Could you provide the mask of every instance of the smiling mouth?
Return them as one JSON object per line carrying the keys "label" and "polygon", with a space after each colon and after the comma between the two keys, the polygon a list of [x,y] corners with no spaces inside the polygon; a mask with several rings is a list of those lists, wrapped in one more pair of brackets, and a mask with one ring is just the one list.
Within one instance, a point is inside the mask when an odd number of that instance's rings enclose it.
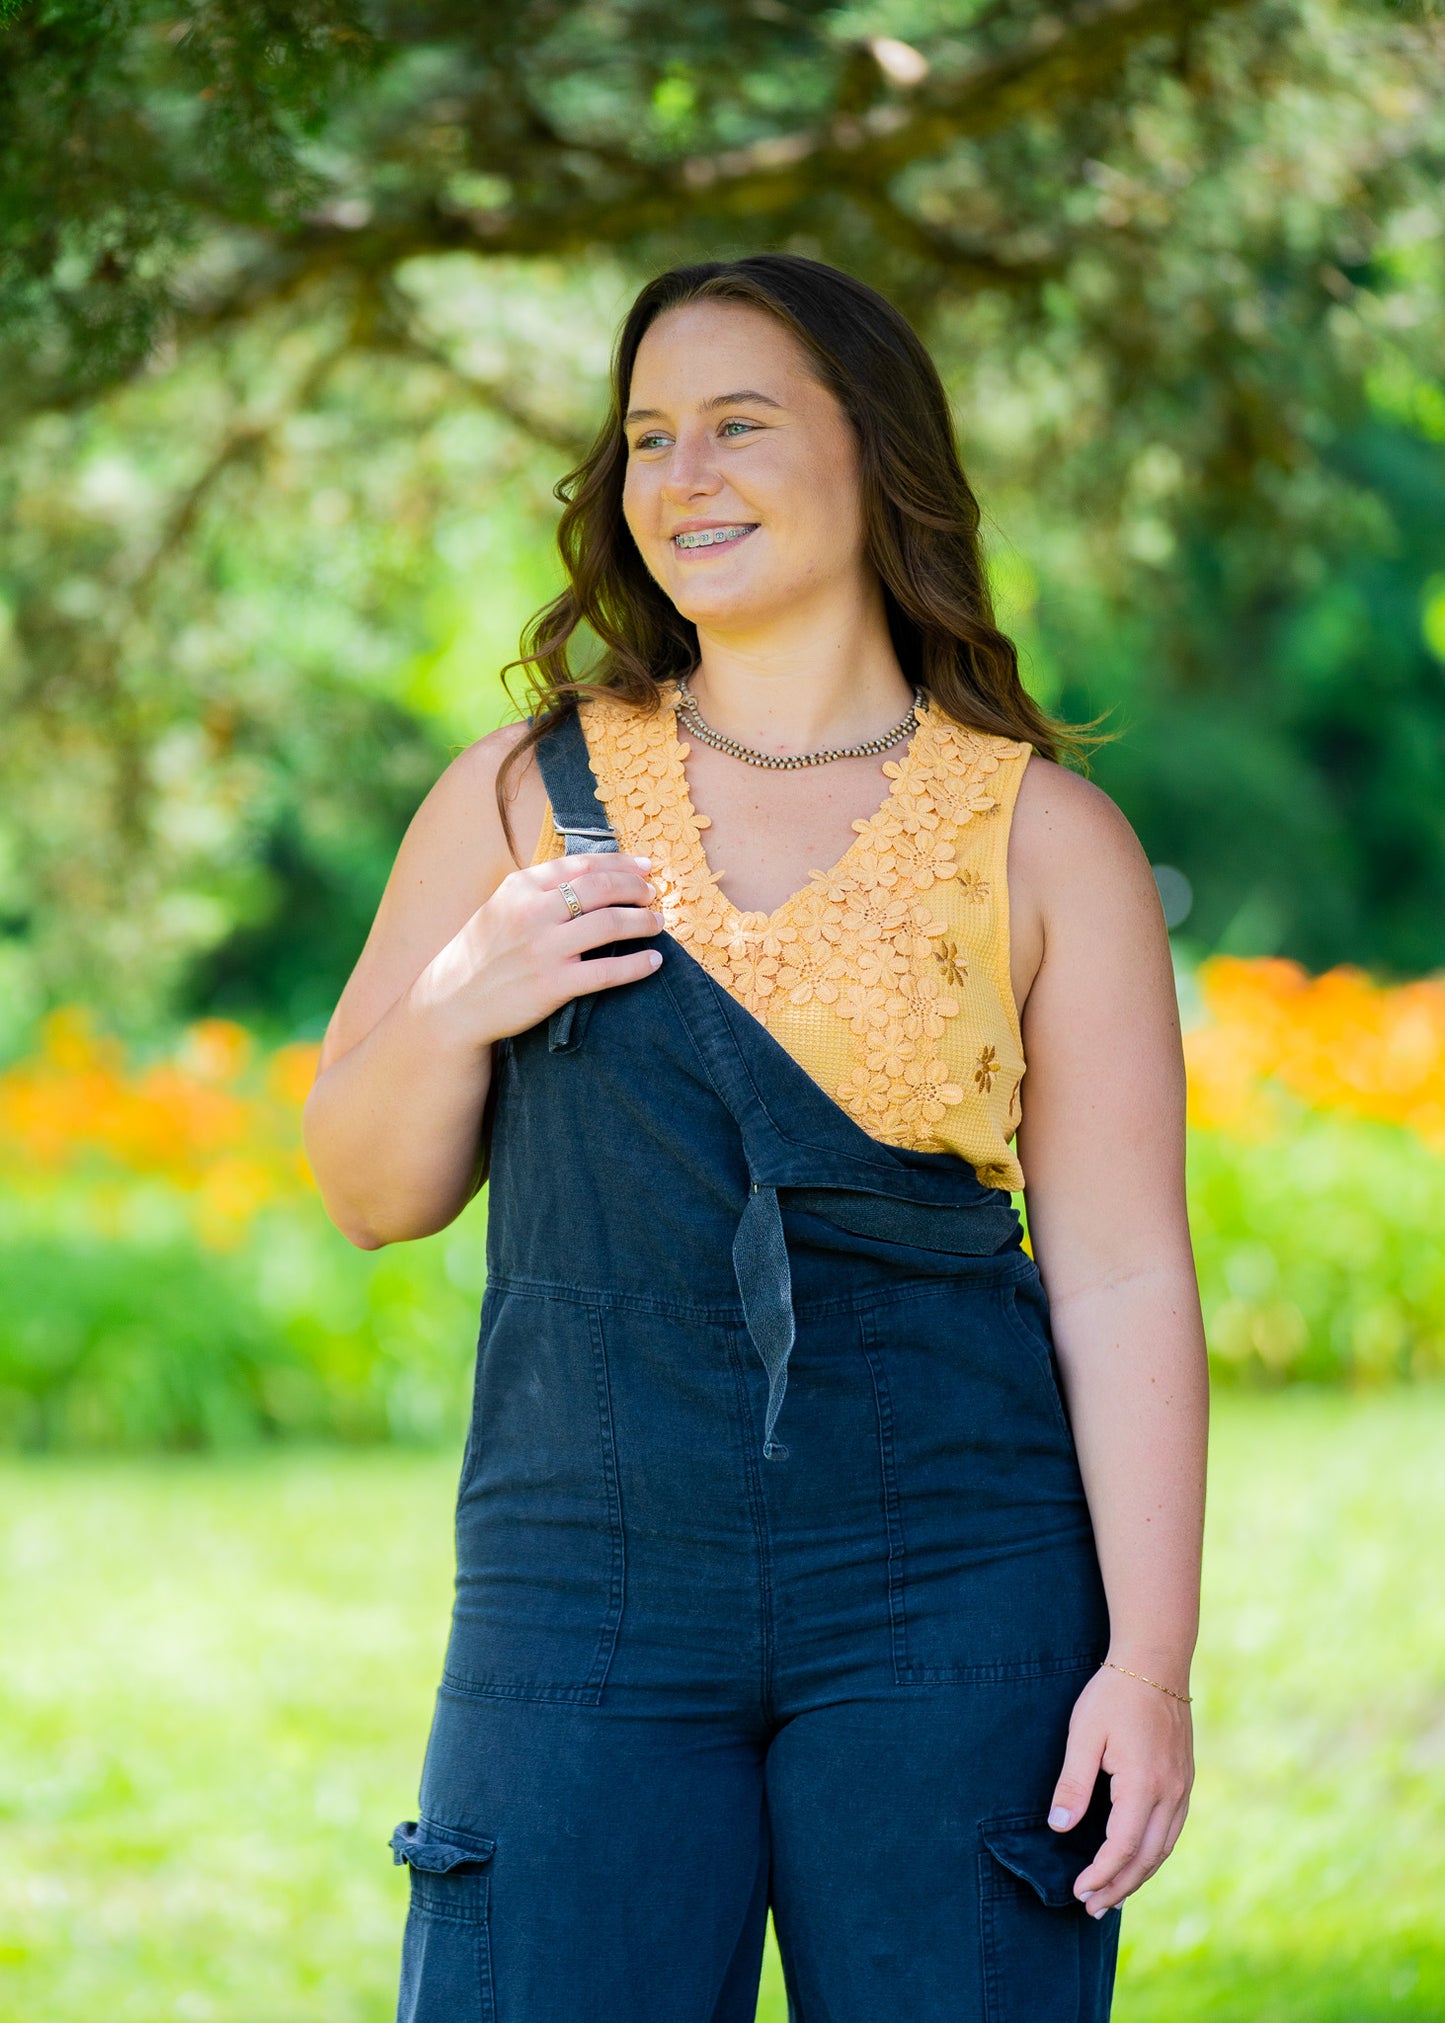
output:
{"label": "smiling mouth", "polygon": [[756,523],[740,524],[700,529],[680,533],[672,537],[675,548],[684,553],[735,543],[753,531]]}

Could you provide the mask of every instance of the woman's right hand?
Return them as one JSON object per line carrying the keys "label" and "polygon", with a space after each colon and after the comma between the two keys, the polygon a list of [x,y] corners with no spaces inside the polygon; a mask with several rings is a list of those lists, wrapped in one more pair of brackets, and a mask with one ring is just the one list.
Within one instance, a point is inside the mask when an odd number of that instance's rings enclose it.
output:
{"label": "woman's right hand", "polygon": [[[510,872],[430,965],[426,995],[451,999],[453,1011],[464,1012],[469,1035],[481,1045],[528,1030],[575,997],[643,979],[660,965],[661,953],[649,948],[583,961],[586,952],[611,943],[650,937],[663,927],[662,915],[652,908],[657,892],[646,876],[651,860],[622,853],[564,856]],[[560,887],[571,884],[584,910],[573,919]]]}
{"label": "woman's right hand", "polygon": [[[650,942],[662,926],[647,862],[629,854],[576,854],[518,867],[517,849],[542,832],[549,802],[533,754],[520,772],[511,799],[511,834],[496,793],[500,764],[527,732],[519,722],[489,733],[452,760],[408,825],[363,949],[327,1027],[316,1080],[303,1112],[304,1144],[329,1215],[348,1240],[365,1249],[431,1235],[451,1223],[477,1192],[485,1165],[484,1125],[497,1040],[537,1027],[574,997],[645,979],[657,965]],[[584,909],[574,920],[558,887],[570,882]],[[614,942],[627,952],[584,960]]]}

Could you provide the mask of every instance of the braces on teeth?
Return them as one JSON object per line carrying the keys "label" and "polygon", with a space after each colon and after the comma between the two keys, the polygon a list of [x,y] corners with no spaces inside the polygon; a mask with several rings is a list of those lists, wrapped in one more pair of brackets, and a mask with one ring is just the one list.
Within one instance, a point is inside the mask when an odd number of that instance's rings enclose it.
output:
{"label": "braces on teeth", "polygon": [[680,547],[700,547],[738,539],[751,530],[747,525],[707,529],[681,533],[673,537],[676,545]]}

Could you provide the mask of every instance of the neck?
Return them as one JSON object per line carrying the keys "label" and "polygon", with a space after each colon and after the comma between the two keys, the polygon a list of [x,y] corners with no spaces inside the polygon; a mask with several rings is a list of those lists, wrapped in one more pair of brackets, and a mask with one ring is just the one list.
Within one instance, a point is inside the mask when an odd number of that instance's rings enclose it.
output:
{"label": "neck", "polygon": [[707,722],[726,736],[778,756],[834,745],[850,745],[880,734],[903,716],[914,694],[898,662],[889,633],[881,588],[875,583],[852,596],[832,599],[823,611],[807,604],[752,630],[698,627],[699,661],[689,684]]}

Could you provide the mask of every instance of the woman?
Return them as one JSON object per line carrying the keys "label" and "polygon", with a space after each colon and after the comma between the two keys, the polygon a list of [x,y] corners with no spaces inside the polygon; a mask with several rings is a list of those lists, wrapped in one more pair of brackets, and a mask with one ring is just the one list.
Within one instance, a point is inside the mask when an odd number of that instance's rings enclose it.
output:
{"label": "woman", "polygon": [[[1061,738],[1020,687],[1013,650],[992,624],[976,529],[937,372],[906,322],[870,288],[811,260],[763,256],[672,271],[644,288],[620,333],[611,417],[562,494],[567,588],[528,633],[538,711],[464,751],[418,812],[325,1041],[306,1143],[332,1218],[363,1249],[432,1233],[454,1220],[489,1172],[488,1282],[457,1520],[458,1594],[415,1821],[392,1836],[412,1878],[399,2014],[423,2023],[751,2023],[770,1904],[796,2017],[840,2023],[1091,2023],[1109,2013],[1121,1904],[1174,1847],[1192,1778],[1188,1707],[1202,1513],[1206,1370],[1182,1190],[1182,1069],[1167,939],[1147,861],[1114,805],[1054,759]],[[585,624],[604,649],[587,683],[572,680],[567,651]],[[1009,1198],[1025,1182],[1036,1268]]]}

